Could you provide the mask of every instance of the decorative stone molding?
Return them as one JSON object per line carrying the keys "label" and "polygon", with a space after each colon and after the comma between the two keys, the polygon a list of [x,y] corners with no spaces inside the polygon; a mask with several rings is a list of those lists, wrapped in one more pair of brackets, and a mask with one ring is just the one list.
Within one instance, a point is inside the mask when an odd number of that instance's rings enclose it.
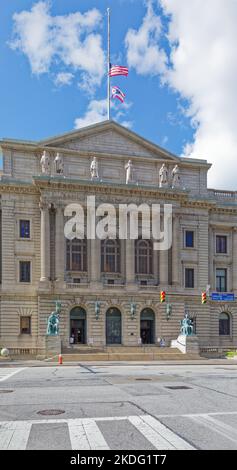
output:
{"label": "decorative stone molding", "polygon": [[17,310],[17,314],[21,317],[24,316],[31,317],[34,313],[34,311],[33,310],[28,308],[21,307]]}
{"label": "decorative stone molding", "polygon": [[226,304],[224,305],[219,306],[217,310],[219,314],[224,313],[222,312],[233,314],[232,307],[230,305]]}

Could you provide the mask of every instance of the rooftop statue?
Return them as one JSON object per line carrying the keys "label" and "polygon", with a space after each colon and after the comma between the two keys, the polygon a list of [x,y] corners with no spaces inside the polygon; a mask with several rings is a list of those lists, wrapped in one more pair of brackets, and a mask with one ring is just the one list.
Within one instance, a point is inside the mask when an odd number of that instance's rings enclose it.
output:
{"label": "rooftop statue", "polygon": [[40,161],[41,166],[42,174],[46,174],[49,175],[50,173],[50,160],[47,154],[46,155],[46,151],[44,151]]}
{"label": "rooftop statue", "polygon": [[180,174],[180,170],[178,165],[177,165],[173,168],[172,173],[172,187],[173,189],[178,188],[180,188],[181,184]]}
{"label": "rooftop statue", "polygon": [[168,187],[168,170],[165,164],[163,164],[160,169],[159,174],[159,186],[160,188],[164,187]]}
{"label": "rooftop statue", "polygon": [[55,166],[55,170],[57,174],[63,174],[64,172],[64,165],[63,158],[58,152],[57,154],[54,161]]}
{"label": "rooftop statue", "polygon": [[193,335],[193,329],[192,320],[189,318],[187,313],[186,312],[184,319],[180,321],[180,326],[181,324],[180,330],[180,334],[185,336],[189,336]]}
{"label": "rooftop statue", "polygon": [[130,159],[126,165],[125,164],[126,176],[126,184],[134,182],[133,181],[133,165],[131,160]]}
{"label": "rooftop statue", "polygon": [[52,312],[48,318],[47,325],[47,333],[45,333],[49,336],[55,336],[59,335],[59,315],[61,311],[61,303],[57,301],[56,302],[56,310]]}
{"label": "rooftop statue", "polygon": [[97,159],[98,158],[94,157],[91,163],[90,170],[91,175],[91,179],[97,179],[99,178],[98,163]]}

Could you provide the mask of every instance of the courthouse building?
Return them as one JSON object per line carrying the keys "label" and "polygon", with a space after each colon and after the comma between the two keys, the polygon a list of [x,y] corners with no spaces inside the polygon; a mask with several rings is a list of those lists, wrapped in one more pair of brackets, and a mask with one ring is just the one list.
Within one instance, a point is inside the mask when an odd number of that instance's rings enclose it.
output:
{"label": "courthouse building", "polygon": [[[191,317],[201,348],[237,348],[237,230],[237,192],[207,189],[207,174],[211,165],[202,159],[179,158],[133,132],[112,121],[107,121],[82,129],[37,142],[3,139],[0,143],[3,156],[3,170],[0,182],[1,197],[0,308],[0,346],[39,352],[43,351],[48,317],[55,308],[55,301],[61,301],[60,332],[63,348],[68,347],[71,336],[75,344],[103,347],[109,345],[136,346],[141,343],[157,345],[162,337],[167,344],[178,336],[181,320],[187,312]],[[161,204],[173,204],[173,242],[170,250],[160,251],[154,250],[152,239],[122,240],[77,239],[67,240],[64,235],[65,207],[72,203],[80,203],[86,210],[87,196],[95,196],[96,205],[109,202],[117,208],[121,204]],[[210,286],[206,304],[202,304],[200,296]],[[160,291],[166,291],[166,302],[160,303]]]}

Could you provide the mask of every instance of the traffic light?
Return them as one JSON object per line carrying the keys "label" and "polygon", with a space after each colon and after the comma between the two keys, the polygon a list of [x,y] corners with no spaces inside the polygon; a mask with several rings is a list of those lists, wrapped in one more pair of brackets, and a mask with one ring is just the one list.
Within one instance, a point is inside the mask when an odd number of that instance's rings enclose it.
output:
{"label": "traffic light", "polygon": [[165,302],[166,298],[166,294],[165,291],[161,291],[160,294],[160,301],[161,303]]}
{"label": "traffic light", "polygon": [[207,296],[206,292],[202,292],[202,304],[205,304],[207,301]]}

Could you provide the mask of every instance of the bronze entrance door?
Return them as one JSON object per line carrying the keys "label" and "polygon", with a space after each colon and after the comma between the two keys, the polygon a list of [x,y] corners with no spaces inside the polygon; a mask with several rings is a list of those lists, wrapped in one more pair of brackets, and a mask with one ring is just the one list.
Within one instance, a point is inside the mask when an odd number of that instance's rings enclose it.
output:
{"label": "bronze entrance door", "polygon": [[106,316],[106,344],[108,345],[117,344],[121,344],[121,315],[120,311],[116,308],[111,308],[107,311]]}
{"label": "bronze entrance door", "polygon": [[86,336],[86,312],[83,308],[79,307],[75,307],[71,310],[70,315],[70,343],[73,344],[86,344],[87,341]]}
{"label": "bronze entrance door", "polygon": [[142,344],[153,344],[155,341],[155,318],[153,310],[149,308],[145,308],[141,313],[140,326],[140,333]]}

